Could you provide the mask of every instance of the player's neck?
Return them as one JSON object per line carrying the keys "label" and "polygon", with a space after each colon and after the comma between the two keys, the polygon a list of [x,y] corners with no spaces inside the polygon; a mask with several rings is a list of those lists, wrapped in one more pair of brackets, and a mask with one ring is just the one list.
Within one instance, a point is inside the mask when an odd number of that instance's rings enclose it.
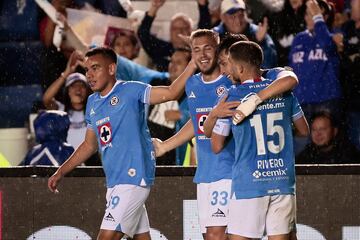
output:
{"label": "player's neck", "polygon": [[116,80],[117,79],[113,78],[112,79],[108,81],[108,82],[105,86],[100,92],[100,94],[102,97],[105,96],[110,93],[110,90],[111,92],[116,82]]}
{"label": "player's neck", "polygon": [[217,67],[210,73],[202,73],[202,77],[205,82],[209,82],[214,80],[218,78],[221,74],[220,69],[221,68]]}
{"label": "player's neck", "polygon": [[254,69],[254,70],[246,72],[246,74],[245,72],[241,78],[241,83],[242,83],[248,80],[253,79],[257,79],[261,78],[261,70],[259,69]]}

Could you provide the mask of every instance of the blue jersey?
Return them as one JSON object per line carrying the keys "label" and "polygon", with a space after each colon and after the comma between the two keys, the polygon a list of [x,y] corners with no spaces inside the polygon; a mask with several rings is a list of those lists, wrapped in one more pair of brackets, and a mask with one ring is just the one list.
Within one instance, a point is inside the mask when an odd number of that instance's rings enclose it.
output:
{"label": "blue jersey", "polygon": [[338,79],[339,71],[339,58],[336,47],[331,34],[330,34],[324,21],[321,16],[315,17],[314,34],[307,30],[297,34],[292,44],[289,56],[289,62],[299,79],[299,84],[294,91],[295,95],[301,104],[318,103],[329,100],[340,98],[341,94],[340,84]]}
{"label": "blue jersey", "polygon": [[[295,188],[295,172],[294,163],[293,142],[291,122],[303,116],[302,110],[296,99],[290,91],[280,96],[275,97],[264,102],[258,106],[254,113],[247,118],[239,125],[233,125],[229,119],[221,120],[231,124],[231,130],[235,140],[235,162],[233,167],[232,180],[232,191],[235,195],[237,199],[252,198],[270,195],[281,194],[294,194]],[[245,99],[252,94],[258,92],[271,83],[268,79],[261,82],[252,82],[230,87],[228,101],[241,100]]]}
{"label": "blue jersey", "polygon": [[223,150],[217,154],[213,153],[211,147],[210,139],[205,136],[204,133],[203,125],[209,113],[212,109],[216,102],[218,97],[224,93],[227,88],[231,86],[231,81],[224,76],[220,75],[216,80],[209,82],[203,82],[201,73],[194,75],[187,81],[185,89],[186,91],[190,114],[194,129],[196,140],[196,151],[198,164],[194,180],[195,183],[207,183],[217,181],[221,179],[231,179],[231,171],[234,160],[234,141],[232,137]]}
{"label": "blue jersey", "polygon": [[117,81],[112,90],[106,96],[102,96],[97,92],[89,96],[86,109],[86,120],[89,127],[96,133],[100,152],[102,156],[102,161],[108,188],[118,184],[128,184],[144,186],[152,185],[154,180],[155,168],[155,160],[152,142],[147,125],[146,114],[148,106],[151,86],[138,82],[129,82]]}

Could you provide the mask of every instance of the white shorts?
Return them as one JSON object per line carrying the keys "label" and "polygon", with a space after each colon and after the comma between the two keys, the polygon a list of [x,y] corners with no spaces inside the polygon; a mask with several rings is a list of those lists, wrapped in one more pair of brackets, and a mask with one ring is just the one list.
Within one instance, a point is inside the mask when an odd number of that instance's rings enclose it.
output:
{"label": "white shorts", "polygon": [[144,204],[150,192],[150,188],[133,185],[125,184],[120,184],[113,187],[107,189],[106,197],[107,203],[105,212],[103,220],[100,228],[106,230],[111,230],[121,232],[132,238],[136,234],[147,232],[150,230],[148,217],[146,209]]}
{"label": "white shorts", "polygon": [[228,226],[228,209],[230,197],[231,189],[231,179],[223,179],[218,181],[210,183],[201,183],[197,184],[197,200],[199,216],[199,222],[200,228],[202,233],[206,233],[206,227],[217,226]]}
{"label": "white shorts", "polygon": [[295,230],[296,212],[296,201],[294,195],[275,195],[273,196],[267,196],[249,199],[231,199],[229,206],[229,216],[228,233],[249,238],[260,238],[266,235],[270,236],[275,235],[287,234]]}

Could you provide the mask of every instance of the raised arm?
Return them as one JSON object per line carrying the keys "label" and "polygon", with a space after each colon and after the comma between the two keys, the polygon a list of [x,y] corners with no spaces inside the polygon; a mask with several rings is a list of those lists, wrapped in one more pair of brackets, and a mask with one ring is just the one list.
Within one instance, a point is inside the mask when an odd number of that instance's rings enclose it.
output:
{"label": "raised arm", "polygon": [[47,110],[48,109],[58,109],[58,107],[56,103],[55,102],[55,98],[56,94],[60,91],[62,87],[65,83],[67,77],[72,73],[74,73],[77,66],[82,65],[83,59],[84,59],[83,54],[77,51],[74,51],[71,55],[68,61],[67,66],[65,70],[48,88],[45,92],[43,96],[43,102]]}
{"label": "raised arm", "polygon": [[179,146],[180,146],[193,138],[195,134],[194,135],[194,130],[193,125],[191,119],[175,134],[175,135],[165,141],[162,142],[161,140],[157,139],[153,139],[153,143],[155,148],[156,155],[157,157],[161,156],[167,152],[172,150]]}
{"label": "raised arm", "polygon": [[60,181],[64,175],[65,175],[84,162],[94,154],[97,150],[98,145],[97,144],[97,140],[95,132],[91,129],[87,129],[85,137],[85,139],[83,142],[70,157],[67,161],[63,163],[55,173],[49,178],[48,183],[48,188],[53,192],[58,192],[57,187]]}
{"label": "raised arm", "polygon": [[248,98],[248,99],[240,104],[236,110],[239,111],[234,115],[233,120],[233,124],[238,124],[241,122],[254,111],[259,104],[268,99],[275,96],[293,89],[293,88],[297,86],[298,82],[297,76],[293,72],[289,71],[284,71],[278,74],[278,78],[275,80],[268,86],[264,89]]}
{"label": "raised arm", "polygon": [[172,100],[175,100],[179,98],[182,94],[184,90],[187,79],[191,77],[197,68],[193,60],[191,60],[182,74],[169,86],[156,86],[151,88],[150,95],[150,104],[156,104]]}
{"label": "raised arm", "polygon": [[298,79],[296,75],[291,71],[283,71],[278,74],[278,78],[272,82],[269,86],[262,90],[258,93],[259,98],[263,101],[267,100],[270,98],[293,89],[298,85]]}

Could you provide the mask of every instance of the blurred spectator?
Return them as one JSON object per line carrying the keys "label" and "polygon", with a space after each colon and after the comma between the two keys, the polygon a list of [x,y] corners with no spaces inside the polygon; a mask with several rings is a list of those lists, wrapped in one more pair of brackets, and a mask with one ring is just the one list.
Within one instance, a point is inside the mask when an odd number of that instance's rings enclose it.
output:
{"label": "blurred spectator", "polygon": [[[72,48],[66,47],[63,44],[61,47],[61,51],[58,51],[56,47],[54,46],[53,41],[56,24],[46,15],[41,21],[39,26],[40,30],[40,38],[44,45],[45,46],[44,51],[41,55],[41,79],[42,87],[45,89],[53,82],[55,81],[65,67],[68,59],[73,50]],[[62,22],[66,17],[66,7],[77,8],[73,0],[52,0],[51,3],[57,11],[59,18]]]}
{"label": "blurred spectator", "polygon": [[[189,117],[188,106],[185,92],[176,103],[172,101],[160,104],[154,106],[150,106],[148,126],[152,137],[164,140],[169,138],[182,128],[183,125],[188,121]],[[176,49],[171,58],[168,69],[169,73],[169,78],[167,82],[160,80],[154,80],[149,83],[154,86],[159,85],[169,85],[179,77],[183,72],[191,59],[191,51],[183,48],[181,49]],[[186,150],[186,143],[176,149],[176,152],[173,150],[156,159],[157,165],[181,165],[184,161]]]}
{"label": "blurred spectator", "polygon": [[342,116],[341,105],[341,95],[340,84],[338,79],[339,73],[339,58],[336,45],[332,38],[332,34],[329,31],[332,25],[334,18],[334,9],[323,0],[310,0],[306,2],[307,8],[305,18],[307,30],[297,34],[292,44],[289,59],[290,65],[298,77],[299,81],[299,85],[294,91],[308,120],[316,111],[326,110],[330,111],[334,116],[336,120],[340,120]]}
{"label": "blurred spectator", "polygon": [[338,133],[338,129],[332,116],[327,112],[319,112],[313,116],[311,123],[311,143],[307,145],[303,151],[298,155],[296,159],[296,163],[307,164],[332,164],[355,163],[359,163],[360,156],[360,152],[350,143],[343,138],[342,139]]}
{"label": "blurred spectator", "polygon": [[351,142],[356,145],[360,151],[360,0],[351,0],[351,20],[345,23],[342,30],[344,35],[344,50],[342,58],[342,77],[345,101],[346,103],[348,134]]}
{"label": "blurred spectator", "polygon": [[223,0],[221,4],[221,18],[222,22],[217,26],[213,29],[220,34],[220,37],[222,37],[227,33],[239,34],[243,34],[247,36],[251,40],[257,42],[262,47],[264,54],[264,61],[262,67],[267,68],[275,67],[277,60],[277,56],[275,46],[273,41],[267,33],[268,22],[266,17],[264,18],[264,22],[258,25],[249,22],[247,17],[245,4],[243,0]]}
{"label": "blurred spectator", "polygon": [[134,33],[130,32],[122,32],[115,35],[115,36],[111,43],[111,46],[117,54],[126,58],[130,60],[132,60],[138,56],[140,48],[140,45],[137,38]]}
{"label": "blurred spectator", "polygon": [[198,28],[201,29],[210,29],[216,26],[221,23],[220,14],[220,10],[221,0],[197,0],[198,4],[199,13],[199,17]]}
{"label": "blurred spectator", "polygon": [[33,147],[27,154],[24,160],[20,165],[48,165],[59,166],[74,152],[74,148],[68,144],[66,142],[68,131],[70,125],[70,121],[68,116],[66,112],[60,111],[45,111],[40,113],[34,122],[36,141],[40,144]]}
{"label": "blurred spectator", "polygon": [[119,0],[74,0],[75,3],[80,7],[85,9],[90,8],[86,5],[88,4],[92,6],[92,7],[101,11],[101,13],[114,16],[126,18],[127,14],[120,3],[119,4]]}
{"label": "blurred spectator", "polygon": [[288,57],[291,45],[293,41],[296,34],[300,32],[305,30],[305,15],[306,7],[303,0],[286,0],[283,8],[280,12],[271,14],[269,16],[269,33],[275,43],[278,55],[278,66],[288,66]]}
{"label": "blurred spectator", "polygon": [[[82,73],[74,73],[78,65],[81,65],[82,59],[82,55],[75,51],[71,55],[65,70],[58,78],[55,82],[53,82],[43,95],[43,102],[46,108],[49,109],[66,111],[69,115],[70,121],[71,123],[67,140],[75,149],[81,144],[85,137],[86,130],[85,115],[85,109],[87,101],[87,97],[89,96],[91,91],[87,83],[86,78]],[[56,94],[62,90],[65,85],[64,94],[64,102],[62,103],[55,99]]]}
{"label": "blurred spectator", "polygon": [[172,17],[170,25],[170,42],[165,41],[158,38],[150,33],[150,29],[158,11],[164,4],[166,0],[151,0],[150,7],[140,25],[138,29],[138,35],[141,42],[142,46],[153,62],[156,66],[159,71],[166,71],[168,67],[170,57],[173,53],[176,48],[182,48],[187,47],[187,44],[181,36],[189,36],[192,30],[192,22],[191,18],[182,13],[178,13]]}

